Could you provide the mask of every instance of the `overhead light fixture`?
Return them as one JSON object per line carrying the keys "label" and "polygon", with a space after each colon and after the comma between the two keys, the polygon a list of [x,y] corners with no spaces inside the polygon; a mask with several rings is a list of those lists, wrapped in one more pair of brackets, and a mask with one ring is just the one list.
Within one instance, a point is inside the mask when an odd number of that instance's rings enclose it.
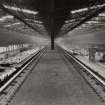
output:
{"label": "overhead light fixture", "polygon": [[68,23],[70,23],[82,20],[83,18],[84,20],[84,17],[80,17],[82,18],[79,18],[68,20],[65,21],[66,25]]}
{"label": "overhead light fixture", "polygon": [[34,20],[35,23],[42,24],[44,22],[40,21]]}
{"label": "overhead light fixture", "polygon": [[100,8],[104,6],[105,6],[105,4],[100,5],[92,6],[88,8],[84,8],[71,11],[72,14],[83,12],[88,11],[88,9],[93,9]]}
{"label": "overhead light fixture", "polygon": [[101,13],[97,16],[105,17],[105,13]]}
{"label": "overhead light fixture", "polygon": [[19,11],[19,12],[23,11],[24,13],[33,14],[35,15],[39,13],[36,11],[34,11],[26,9],[22,9],[17,7],[5,5],[3,5],[5,8],[10,9],[15,11]]}
{"label": "overhead light fixture", "polygon": [[74,20],[76,19],[72,19],[70,20],[66,20],[65,23],[68,23],[76,21]]}
{"label": "overhead light fixture", "polygon": [[92,24],[97,24],[101,22],[98,21],[89,21],[85,23]]}
{"label": "overhead light fixture", "polygon": [[82,24],[81,27],[85,28],[86,26],[86,24]]}
{"label": "overhead light fixture", "polygon": [[15,17],[11,15],[6,15],[8,16],[4,16],[0,18],[0,22],[3,22],[8,19],[13,19]]}
{"label": "overhead light fixture", "polygon": [[88,8],[82,8],[84,9],[80,9],[72,11],[71,12],[72,14],[76,13],[83,12],[88,10]]}
{"label": "overhead light fixture", "polygon": [[5,27],[9,27],[17,25],[20,25],[22,23],[18,22],[16,23],[15,23],[8,25],[3,26]]}
{"label": "overhead light fixture", "polygon": [[44,22],[40,21],[31,19],[25,19],[25,20],[34,22],[38,24],[42,24]]}
{"label": "overhead light fixture", "polygon": [[98,5],[90,7],[90,9],[100,8],[104,6],[105,6],[105,4],[101,4],[103,5]]}

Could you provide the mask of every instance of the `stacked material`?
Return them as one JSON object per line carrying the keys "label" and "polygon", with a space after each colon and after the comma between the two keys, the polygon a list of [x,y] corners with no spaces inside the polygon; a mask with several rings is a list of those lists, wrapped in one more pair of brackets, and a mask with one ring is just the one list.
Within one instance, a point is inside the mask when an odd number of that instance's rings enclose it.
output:
{"label": "stacked material", "polygon": [[0,69],[0,82],[2,82],[12,75],[14,72],[18,70],[17,68],[16,70],[15,64],[23,65],[21,64],[23,63],[32,55],[38,52],[39,50],[39,48],[35,48],[37,49],[33,49],[22,52],[18,54],[17,55],[4,60],[5,61],[2,61]]}
{"label": "stacked material", "polygon": [[33,49],[26,51],[20,53],[15,56],[9,58],[2,61],[2,63],[9,63],[10,64],[19,63],[23,61],[28,57],[33,54],[39,50],[38,48],[34,49]]}

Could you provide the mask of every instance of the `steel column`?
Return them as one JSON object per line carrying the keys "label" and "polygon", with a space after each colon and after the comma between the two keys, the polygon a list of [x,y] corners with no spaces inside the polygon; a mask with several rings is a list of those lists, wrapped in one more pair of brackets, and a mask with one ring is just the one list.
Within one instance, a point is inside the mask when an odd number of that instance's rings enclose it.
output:
{"label": "steel column", "polygon": [[55,47],[54,43],[55,45],[54,38],[54,34],[55,33],[51,32],[51,50],[54,50],[54,45]]}

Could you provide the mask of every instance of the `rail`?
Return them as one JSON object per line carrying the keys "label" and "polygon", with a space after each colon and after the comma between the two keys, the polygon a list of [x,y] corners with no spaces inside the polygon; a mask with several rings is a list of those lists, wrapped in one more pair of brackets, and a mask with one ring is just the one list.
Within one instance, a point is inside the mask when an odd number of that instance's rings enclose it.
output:
{"label": "rail", "polygon": [[46,48],[40,50],[27,60],[25,62],[21,67],[19,71],[18,69],[18,72],[9,79],[4,85],[0,87],[0,92],[1,94],[3,90],[7,87],[8,87],[9,83],[10,85],[12,81],[20,75],[18,74],[20,74],[31,64],[34,60],[39,59],[45,49]]}
{"label": "rail", "polygon": [[85,64],[75,57],[69,52],[61,48],[60,48],[66,55],[67,60],[68,58],[72,58],[72,60],[73,60],[77,63],[85,70],[93,77],[94,77],[96,81],[100,83],[100,87],[101,85],[105,90],[105,78],[103,77],[99,74],[97,73],[99,72],[96,72]]}

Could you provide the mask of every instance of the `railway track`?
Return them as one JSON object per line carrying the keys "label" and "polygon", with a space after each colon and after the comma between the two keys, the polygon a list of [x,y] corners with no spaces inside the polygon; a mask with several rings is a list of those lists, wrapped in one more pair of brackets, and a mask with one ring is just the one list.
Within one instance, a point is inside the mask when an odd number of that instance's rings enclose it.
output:
{"label": "railway track", "polygon": [[[71,105],[105,105],[105,101],[104,98],[100,92],[100,90],[102,90],[102,87],[100,85],[86,70],[86,68],[82,67],[79,63],[75,61],[69,53],[61,49],[60,48],[53,51],[52,51],[48,48],[43,51],[43,52],[40,56],[38,61],[34,62],[27,66],[25,71],[24,71],[12,82],[10,86],[3,91],[3,95],[6,97],[11,97],[9,98],[2,98],[6,100],[4,100],[1,105],[6,105],[7,102],[8,104],[9,105],[19,105],[23,103],[23,104],[28,105],[43,105],[44,102],[44,105],[66,105],[64,104]],[[36,62],[38,63],[36,67]],[[17,93],[16,95],[14,94]],[[41,56],[41,60],[40,58]],[[103,92],[104,95],[104,92],[102,91]]]}
{"label": "railway track", "polygon": [[20,88],[24,82],[31,72],[32,70],[37,64],[40,59],[46,48],[45,48],[41,50],[35,54],[27,60],[25,62],[16,72],[11,75],[11,77],[7,78],[7,81],[6,79],[4,83],[3,81],[3,83],[0,87],[0,105],[8,105],[13,97],[14,97],[16,93]]}
{"label": "railway track", "polygon": [[104,78],[101,76],[96,72],[86,65],[80,61],[69,52],[64,50],[61,48],[59,48],[60,50],[63,54],[63,59],[65,60],[66,59],[67,60],[66,65],[68,61],[69,63],[68,62],[68,66],[70,62],[71,63],[75,69],[81,76],[92,89],[96,95],[100,98],[102,102],[105,102],[105,78]]}

